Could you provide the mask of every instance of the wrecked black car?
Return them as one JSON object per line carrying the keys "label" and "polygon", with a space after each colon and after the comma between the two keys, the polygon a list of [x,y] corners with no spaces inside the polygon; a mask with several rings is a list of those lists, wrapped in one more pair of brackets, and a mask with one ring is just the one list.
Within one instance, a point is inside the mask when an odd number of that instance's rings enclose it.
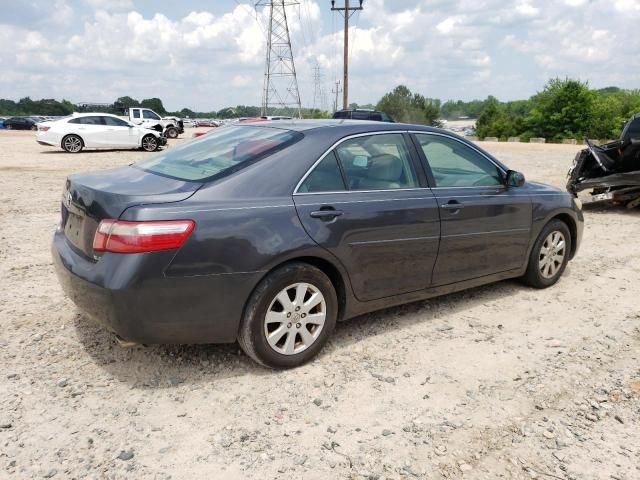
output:
{"label": "wrecked black car", "polygon": [[640,112],[632,117],[625,123],[620,138],[613,142],[602,145],[596,145],[587,138],[586,142],[588,147],[577,154],[568,175],[567,190],[577,196],[578,191],[591,190],[590,196],[583,200],[584,204],[605,201],[625,205],[629,208],[640,207]]}

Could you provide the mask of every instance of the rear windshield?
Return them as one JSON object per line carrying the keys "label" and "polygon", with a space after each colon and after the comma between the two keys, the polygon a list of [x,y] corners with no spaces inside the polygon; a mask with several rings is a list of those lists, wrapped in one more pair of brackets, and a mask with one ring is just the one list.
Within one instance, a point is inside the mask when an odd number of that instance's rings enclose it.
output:
{"label": "rear windshield", "polygon": [[228,126],[217,129],[194,140],[154,155],[148,159],[135,163],[134,167],[169,177],[187,181],[201,181],[210,180],[233,172],[253,162],[285,148],[298,141],[304,136],[300,133],[281,129],[250,126]]}

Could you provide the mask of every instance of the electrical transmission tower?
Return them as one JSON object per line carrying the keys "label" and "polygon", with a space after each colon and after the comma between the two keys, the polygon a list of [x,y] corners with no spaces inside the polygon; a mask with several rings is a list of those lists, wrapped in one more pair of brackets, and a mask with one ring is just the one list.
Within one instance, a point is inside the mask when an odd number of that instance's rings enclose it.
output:
{"label": "electrical transmission tower", "polygon": [[317,109],[326,110],[326,102],[325,93],[322,85],[323,77],[321,72],[321,68],[317,62],[314,68],[314,86],[313,109]]}
{"label": "electrical transmission tower", "polygon": [[270,108],[277,107],[284,108],[289,107],[297,110],[299,119],[301,115],[301,103],[287,20],[286,7],[299,4],[296,0],[261,0],[255,3],[256,8],[261,6],[269,8],[269,16],[267,38],[267,47],[264,78],[262,101],[262,115],[269,115]]}

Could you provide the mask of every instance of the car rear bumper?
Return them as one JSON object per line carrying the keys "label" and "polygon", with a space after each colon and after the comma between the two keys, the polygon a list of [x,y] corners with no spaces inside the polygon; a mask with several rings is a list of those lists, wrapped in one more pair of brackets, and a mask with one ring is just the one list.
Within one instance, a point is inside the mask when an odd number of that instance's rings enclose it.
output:
{"label": "car rear bumper", "polygon": [[145,344],[188,343],[228,343],[236,340],[245,301],[260,278],[261,273],[250,273],[196,276],[190,277],[168,277],[163,274],[174,255],[174,251],[156,252],[149,254],[106,254],[97,262],[88,259],[74,250],[61,232],[57,231],[53,238],[52,252],[56,273],[65,293],[78,307],[105,327],[126,340]]}

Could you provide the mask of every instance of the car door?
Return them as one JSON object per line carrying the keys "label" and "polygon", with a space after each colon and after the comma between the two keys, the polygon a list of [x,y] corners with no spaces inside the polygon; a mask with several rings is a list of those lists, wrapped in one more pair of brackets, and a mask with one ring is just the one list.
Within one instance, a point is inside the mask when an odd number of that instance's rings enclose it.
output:
{"label": "car door", "polygon": [[130,124],[121,119],[104,115],[102,118],[106,128],[106,134],[104,138],[105,146],[122,147],[130,147],[137,146],[137,129],[130,127]]}
{"label": "car door", "polygon": [[426,178],[416,161],[416,153],[408,135],[396,132],[381,133],[350,136],[323,156],[300,183],[293,196],[298,215],[307,232],[316,242],[334,255],[347,269],[356,299],[366,301],[425,289],[429,286],[439,244],[440,226],[437,202],[431,190],[426,187]]}
{"label": "car door", "polygon": [[506,172],[489,158],[478,150],[456,138],[436,133],[414,133],[413,137],[426,165],[431,185],[440,209],[441,227],[441,238],[438,256],[433,274],[433,285],[445,285],[522,267],[526,258],[532,222],[532,207],[529,195],[521,189],[513,187],[507,188],[505,184]]}
{"label": "car door", "polygon": [[105,138],[106,128],[103,123],[102,116],[92,115],[93,116],[80,117],[77,119],[80,124],[77,129],[84,142],[86,147],[97,148],[105,147]]}

